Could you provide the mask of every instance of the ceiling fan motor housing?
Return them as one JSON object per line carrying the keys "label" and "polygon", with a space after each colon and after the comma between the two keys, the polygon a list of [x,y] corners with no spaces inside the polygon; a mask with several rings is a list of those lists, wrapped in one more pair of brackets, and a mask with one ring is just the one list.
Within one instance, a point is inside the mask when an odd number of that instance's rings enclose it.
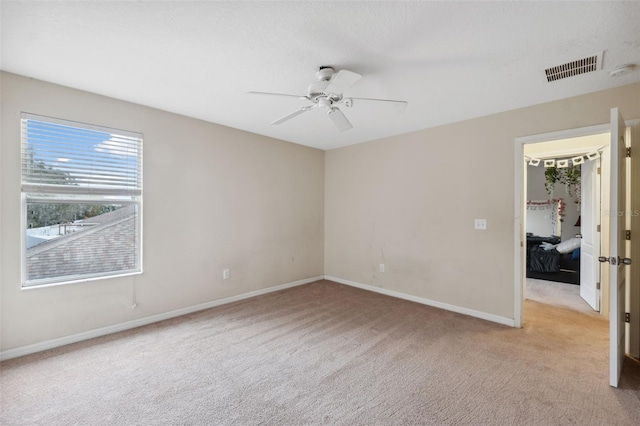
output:
{"label": "ceiling fan motor housing", "polygon": [[320,81],[329,81],[333,75],[335,71],[333,67],[327,66],[321,66],[320,65],[319,70],[316,74],[316,78]]}
{"label": "ceiling fan motor housing", "polygon": [[326,90],[330,83],[333,76],[334,76],[335,72],[334,68],[327,66],[321,66],[316,74],[317,82],[311,83],[308,87],[308,99],[322,107],[327,107],[327,102],[319,102],[319,100],[327,100],[330,108],[331,103],[340,101],[342,98],[341,94],[330,92]]}
{"label": "ceiling fan motor housing", "polygon": [[321,81],[310,84],[308,88],[308,99],[317,104],[317,100],[323,98],[329,99],[333,101],[339,101],[341,98],[340,94],[333,93],[326,91],[326,89],[331,81],[327,80],[325,81]]}

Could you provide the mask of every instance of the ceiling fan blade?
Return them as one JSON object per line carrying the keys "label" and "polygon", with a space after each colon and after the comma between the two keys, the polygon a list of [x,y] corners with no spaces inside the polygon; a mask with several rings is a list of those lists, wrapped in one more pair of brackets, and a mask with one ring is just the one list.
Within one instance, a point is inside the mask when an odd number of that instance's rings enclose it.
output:
{"label": "ceiling fan blade", "polygon": [[246,92],[246,94],[257,95],[280,96],[278,97],[292,97],[300,99],[308,99],[306,96],[302,95],[285,94],[279,93],[266,92],[248,91],[250,92]]}
{"label": "ceiling fan blade", "polygon": [[346,89],[350,87],[358,81],[362,76],[358,74],[347,70],[341,70],[332,76],[329,84],[325,90],[328,92],[341,94]]}
{"label": "ceiling fan blade", "polygon": [[404,112],[409,102],[405,101],[393,100],[386,99],[368,98],[361,98],[351,97],[347,99],[366,101],[381,102],[391,103],[395,104],[400,112]]}
{"label": "ceiling fan blade", "polygon": [[345,131],[351,129],[353,126],[339,108],[332,108],[328,113],[329,116],[340,131]]}
{"label": "ceiling fan blade", "polygon": [[312,108],[306,107],[304,107],[300,109],[281,118],[269,124],[274,125],[278,125],[283,123],[311,109]]}

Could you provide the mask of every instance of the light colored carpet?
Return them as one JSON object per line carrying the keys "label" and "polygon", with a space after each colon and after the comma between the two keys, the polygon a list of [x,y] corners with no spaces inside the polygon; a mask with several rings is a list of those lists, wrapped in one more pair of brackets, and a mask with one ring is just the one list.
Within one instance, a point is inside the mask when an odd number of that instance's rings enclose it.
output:
{"label": "light colored carpet", "polygon": [[636,362],[626,362],[621,389],[608,387],[607,323],[602,318],[527,300],[525,329],[516,329],[325,281],[321,281],[129,331],[1,363],[1,425],[141,425],[164,424],[199,425],[400,424],[493,425],[637,425],[640,418],[640,368]]}
{"label": "light colored carpet", "polygon": [[526,281],[526,298],[530,300],[572,310],[590,315],[600,315],[585,300],[580,297],[580,286],[578,285],[528,278]]}

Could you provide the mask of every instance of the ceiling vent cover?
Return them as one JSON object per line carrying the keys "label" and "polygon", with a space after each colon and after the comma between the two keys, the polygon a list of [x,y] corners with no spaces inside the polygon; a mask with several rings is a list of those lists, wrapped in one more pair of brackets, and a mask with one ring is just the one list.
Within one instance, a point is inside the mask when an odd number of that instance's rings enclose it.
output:
{"label": "ceiling vent cover", "polygon": [[580,59],[576,60],[560,65],[548,68],[544,70],[545,77],[547,82],[551,82],[586,73],[592,72],[602,68],[602,52]]}

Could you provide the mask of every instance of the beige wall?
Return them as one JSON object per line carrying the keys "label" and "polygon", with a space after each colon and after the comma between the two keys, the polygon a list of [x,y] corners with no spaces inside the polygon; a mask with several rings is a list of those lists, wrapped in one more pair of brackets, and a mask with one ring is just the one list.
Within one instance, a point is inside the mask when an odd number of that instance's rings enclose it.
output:
{"label": "beige wall", "polygon": [[[331,276],[510,319],[514,319],[514,138],[607,123],[612,107],[618,106],[626,119],[640,117],[640,83],[614,89],[475,119],[326,152],[325,164],[325,274]],[[473,225],[475,218],[485,218],[489,222],[487,231],[475,231]],[[385,263],[387,272],[379,273],[378,263]]]}
{"label": "beige wall", "polygon": [[[0,226],[1,351],[129,321],[323,274],[506,318],[513,318],[514,138],[608,122],[610,107],[619,106],[626,119],[640,117],[640,84],[521,109],[336,150],[324,152],[108,98],[2,72],[1,76],[2,112]],[[19,120],[21,111],[136,131],[144,133],[144,275],[30,290],[20,290],[20,217]],[[473,218],[487,218],[487,231],[473,230]],[[230,281],[221,280],[222,268],[231,268]],[[134,288],[138,307],[131,310]],[[384,273],[377,272],[379,263],[387,265]]]}
{"label": "beige wall", "polygon": [[[309,148],[145,107],[6,73],[1,73],[2,108],[1,173],[1,225],[1,351],[142,318],[210,301],[322,275],[323,271],[324,152]],[[29,290],[20,290],[20,115],[22,111],[144,133],[144,274],[136,276]],[[222,268],[230,268],[231,280],[222,280]],[[134,287],[138,306],[132,310]]]}

